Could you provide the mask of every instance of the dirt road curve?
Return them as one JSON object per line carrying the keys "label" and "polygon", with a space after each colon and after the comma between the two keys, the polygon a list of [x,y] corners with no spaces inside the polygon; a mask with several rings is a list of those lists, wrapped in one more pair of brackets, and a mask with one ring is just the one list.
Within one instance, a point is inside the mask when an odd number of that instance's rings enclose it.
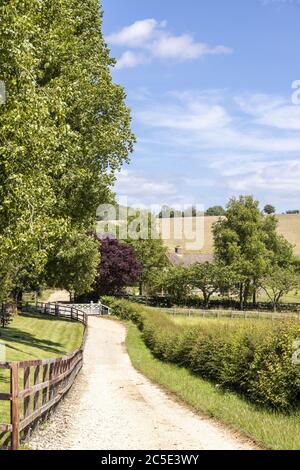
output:
{"label": "dirt road curve", "polygon": [[88,338],[85,355],[85,364],[72,389],[58,408],[51,420],[34,434],[29,444],[32,449],[77,449],[81,450],[148,449],[186,449],[251,449],[251,445],[224,428],[196,415],[188,409],[177,403],[133,368],[124,347],[125,329],[122,324],[106,319],[90,317]]}

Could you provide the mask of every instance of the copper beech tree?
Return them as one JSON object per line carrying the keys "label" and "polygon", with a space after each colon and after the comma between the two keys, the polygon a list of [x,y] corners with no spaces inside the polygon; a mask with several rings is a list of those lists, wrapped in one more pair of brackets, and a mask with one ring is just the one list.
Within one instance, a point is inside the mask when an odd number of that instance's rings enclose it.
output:
{"label": "copper beech tree", "polygon": [[98,300],[101,295],[118,295],[123,293],[125,288],[136,284],[141,276],[142,270],[142,263],[137,258],[132,247],[115,239],[110,237],[106,237],[100,241],[100,256],[101,260],[97,270],[94,295]]}

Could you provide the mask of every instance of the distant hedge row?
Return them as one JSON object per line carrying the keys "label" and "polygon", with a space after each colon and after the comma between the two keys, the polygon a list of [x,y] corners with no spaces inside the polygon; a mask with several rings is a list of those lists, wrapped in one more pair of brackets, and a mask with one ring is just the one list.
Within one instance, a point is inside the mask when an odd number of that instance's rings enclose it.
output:
{"label": "distant hedge row", "polygon": [[[170,297],[155,296],[147,297],[138,297],[128,296],[128,299],[132,299],[135,301],[152,306],[169,308],[174,306],[204,309],[205,308],[203,299],[198,297],[188,297],[180,302],[176,301]],[[220,309],[240,310],[240,305],[238,301],[233,299],[211,299],[209,307],[211,309]],[[273,305],[269,302],[256,302],[258,303],[247,302],[244,307],[245,310],[273,311]],[[281,303],[279,306],[279,311],[286,312],[300,312],[300,303]]]}
{"label": "distant hedge row", "polygon": [[300,322],[286,320],[275,324],[261,321],[256,321],[219,323],[213,322],[191,327],[183,327],[176,324],[164,313],[128,301],[106,297],[102,300],[111,307],[115,315],[124,320],[132,320],[142,332],[143,340],[157,358],[183,366],[201,377],[210,379],[224,389],[230,389],[240,393],[255,403],[281,410],[288,411],[300,405],[300,366],[294,365],[292,360],[294,339],[300,339]]}

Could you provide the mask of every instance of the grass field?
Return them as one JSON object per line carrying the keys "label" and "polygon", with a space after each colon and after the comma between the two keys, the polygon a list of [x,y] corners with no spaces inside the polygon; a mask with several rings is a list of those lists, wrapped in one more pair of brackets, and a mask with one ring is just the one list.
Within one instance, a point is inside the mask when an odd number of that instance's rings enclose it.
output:
{"label": "grass field", "polygon": [[[295,247],[294,250],[296,256],[300,258],[300,214],[288,215],[284,214],[282,215],[277,215],[278,223],[278,233],[282,235]],[[197,238],[190,238],[192,233],[188,232],[188,238],[184,232],[179,237],[174,229],[174,219],[159,219],[158,222],[160,229],[165,234],[164,239],[164,243],[173,254],[176,246],[180,246],[183,252],[189,251],[188,244],[196,241]],[[203,235],[201,242],[195,244],[197,252],[208,254],[213,254],[213,237],[212,230],[213,224],[220,218],[218,217],[208,216],[203,218],[203,224],[204,224],[202,233]],[[194,234],[196,226],[195,218],[191,219],[187,217],[188,227],[190,223]],[[164,230],[163,225],[168,227]],[[170,233],[169,230],[169,225],[170,227]]]}
{"label": "grass field", "polygon": [[300,412],[289,415],[259,408],[232,392],[222,391],[209,382],[193,375],[184,368],[162,362],[154,358],[150,351],[145,345],[136,326],[129,322],[126,343],[128,352],[134,367],[151,380],[159,385],[179,399],[187,404],[197,412],[215,418],[236,430],[241,432],[248,436],[265,448],[291,450],[300,449]]}
{"label": "grass field", "polygon": [[[171,316],[172,321],[177,324],[183,326],[196,326],[200,324],[205,325],[203,324],[208,324],[212,322],[217,322],[218,324],[219,325],[232,324],[233,321],[235,325],[238,321],[244,324],[244,319],[233,319],[233,320],[226,318],[215,319],[215,318],[190,317],[179,315],[177,316]],[[269,320],[259,320],[263,322],[268,321],[268,325],[269,324]],[[257,321],[252,319],[248,321]]]}
{"label": "grass field", "polygon": [[[18,314],[6,329],[0,329],[0,340],[1,350],[5,352],[5,356],[0,359],[5,362],[36,359],[43,359],[63,356],[68,354],[80,347],[83,335],[83,324],[76,322],[72,322],[68,320],[58,320],[55,318],[42,316],[31,314]],[[0,401],[0,423],[4,423],[8,421],[9,406],[8,402]],[[9,388],[8,371],[2,371],[0,374],[0,392],[7,392]]]}

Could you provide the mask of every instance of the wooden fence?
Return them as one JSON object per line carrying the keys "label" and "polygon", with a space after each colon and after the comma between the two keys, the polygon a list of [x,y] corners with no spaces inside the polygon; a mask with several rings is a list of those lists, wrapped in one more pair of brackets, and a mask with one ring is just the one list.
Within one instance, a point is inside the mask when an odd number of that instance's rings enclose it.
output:
{"label": "wooden fence", "polygon": [[[2,449],[18,450],[20,443],[20,439],[26,435],[30,429],[58,403],[72,385],[83,364],[83,352],[86,336],[86,328],[81,347],[68,356],[44,360],[35,360],[5,363],[0,363],[0,372],[7,372],[11,391],[7,393],[0,393],[0,401],[10,402],[10,423],[0,424],[0,441]],[[22,307],[23,312],[39,313],[82,322],[87,327],[87,315],[73,306],[64,306],[57,304],[39,304]]]}
{"label": "wooden fence", "polygon": [[171,315],[176,316],[196,317],[207,318],[213,318],[220,319],[224,318],[235,319],[250,319],[271,320],[294,319],[300,321],[300,313],[292,312],[270,312],[247,310],[240,311],[236,310],[209,309],[207,310],[201,309],[183,308],[177,307],[169,308],[149,307],[157,310],[157,309]]}

